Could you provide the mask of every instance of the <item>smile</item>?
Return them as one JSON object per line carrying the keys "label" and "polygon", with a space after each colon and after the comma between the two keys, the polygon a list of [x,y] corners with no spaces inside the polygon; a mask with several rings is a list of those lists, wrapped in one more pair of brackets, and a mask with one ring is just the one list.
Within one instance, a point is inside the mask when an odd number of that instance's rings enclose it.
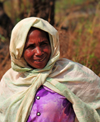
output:
{"label": "smile", "polygon": [[35,62],[40,62],[44,61],[46,57],[45,57],[41,59],[34,59]]}

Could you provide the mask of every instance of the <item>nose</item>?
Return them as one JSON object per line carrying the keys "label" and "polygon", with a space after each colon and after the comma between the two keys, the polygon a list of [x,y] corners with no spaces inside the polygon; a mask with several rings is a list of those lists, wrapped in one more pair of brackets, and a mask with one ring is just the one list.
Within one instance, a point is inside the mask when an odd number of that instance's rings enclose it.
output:
{"label": "nose", "polygon": [[36,55],[37,56],[41,56],[43,52],[42,51],[41,47],[37,47],[36,50],[35,56]]}

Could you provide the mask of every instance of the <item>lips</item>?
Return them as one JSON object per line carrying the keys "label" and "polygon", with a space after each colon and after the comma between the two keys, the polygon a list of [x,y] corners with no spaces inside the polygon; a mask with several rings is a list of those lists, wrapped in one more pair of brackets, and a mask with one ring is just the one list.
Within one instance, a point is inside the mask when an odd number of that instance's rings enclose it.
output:
{"label": "lips", "polygon": [[41,62],[45,60],[46,59],[46,55],[45,57],[38,59],[34,59],[35,62]]}

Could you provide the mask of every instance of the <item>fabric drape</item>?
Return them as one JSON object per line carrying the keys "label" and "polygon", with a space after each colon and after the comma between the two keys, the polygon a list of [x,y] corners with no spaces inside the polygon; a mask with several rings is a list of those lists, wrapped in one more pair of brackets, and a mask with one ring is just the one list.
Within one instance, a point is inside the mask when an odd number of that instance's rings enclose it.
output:
{"label": "fabric drape", "polygon": [[[0,122],[26,122],[31,110],[32,104],[34,102],[34,98],[37,90],[41,85],[43,85],[60,94],[64,96],[72,103],[76,116],[76,121],[81,122],[100,122],[100,79],[96,74],[86,67],[78,63],[69,60],[64,58],[60,58],[59,39],[57,30],[46,21],[40,18],[34,17],[30,17],[22,20],[16,25],[12,31],[10,43],[11,66],[11,69],[8,70],[4,75],[1,80],[0,85]],[[51,48],[51,55],[50,59],[47,64],[43,69],[33,69],[29,67],[23,57],[23,51],[28,33],[31,27],[35,27],[47,32],[49,35],[50,42]]]}

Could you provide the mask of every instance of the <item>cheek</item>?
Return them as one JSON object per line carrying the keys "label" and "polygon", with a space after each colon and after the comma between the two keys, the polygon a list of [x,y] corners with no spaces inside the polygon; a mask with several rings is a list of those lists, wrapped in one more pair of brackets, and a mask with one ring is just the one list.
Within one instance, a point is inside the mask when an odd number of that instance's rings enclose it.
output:
{"label": "cheek", "polygon": [[48,49],[49,57],[51,54],[51,47],[49,47]]}
{"label": "cheek", "polygon": [[44,52],[46,52],[49,56],[51,53],[51,48],[50,47],[46,47],[44,50]]}
{"label": "cheek", "polygon": [[30,58],[32,54],[32,51],[28,50],[27,49],[24,53],[24,58]]}

